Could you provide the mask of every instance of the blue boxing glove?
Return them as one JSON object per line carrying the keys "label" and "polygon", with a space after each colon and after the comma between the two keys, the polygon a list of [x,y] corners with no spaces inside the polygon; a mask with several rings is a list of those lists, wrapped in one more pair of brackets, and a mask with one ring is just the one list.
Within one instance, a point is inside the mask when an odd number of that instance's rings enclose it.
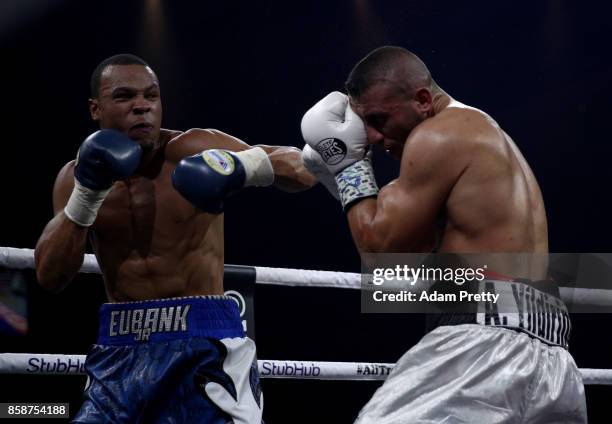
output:
{"label": "blue boxing glove", "polygon": [[64,210],[65,215],[74,222],[82,226],[90,226],[95,220],[98,210],[109,191],[114,181],[126,179],[133,174],[139,165],[142,154],[142,150],[138,143],[132,140],[124,134],[118,131],[110,129],[104,129],[91,134],[81,145],[78,152],[74,170],[75,182],[73,191]]}
{"label": "blue boxing glove", "polygon": [[80,146],[75,166],[75,179],[82,185],[93,190],[102,190],[110,188],[114,181],[123,180],[129,177],[134,173],[140,162],[142,150],[138,143],[132,140],[126,134],[110,129],[103,129],[90,135]]}
{"label": "blue boxing glove", "polygon": [[223,212],[225,198],[244,187],[251,186],[264,186],[271,185],[274,181],[274,174],[272,165],[265,151],[258,146],[241,152],[232,152],[218,149],[206,150],[198,154],[182,159],[175,169],[172,175],[172,184],[181,195],[198,208],[209,213],[218,214]]}

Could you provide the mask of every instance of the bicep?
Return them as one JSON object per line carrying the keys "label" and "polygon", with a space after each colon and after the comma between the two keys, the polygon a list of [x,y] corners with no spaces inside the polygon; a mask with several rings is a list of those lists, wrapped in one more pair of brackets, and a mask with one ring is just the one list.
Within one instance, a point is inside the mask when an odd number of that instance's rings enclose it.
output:
{"label": "bicep", "polygon": [[212,129],[191,129],[180,135],[169,142],[167,150],[167,155],[172,159],[177,161],[185,157],[194,155],[208,149],[222,149],[232,151],[241,151],[252,147],[243,141],[235,137],[218,130]]}
{"label": "bicep", "polygon": [[432,240],[435,236],[435,224],[439,215],[443,210],[448,196],[461,173],[461,159],[455,160],[458,156],[452,155],[447,146],[422,144],[405,148],[399,177],[381,190],[377,199],[369,202],[361,202],[349,211],[349,220],[354,221],[351,225],[354,233],[361,239],[363,250],[380,252],[423,251],[430,247]]}
{"label": "bicep", "polygon": [[401,178],[386,186],[380,193],[377,199],[376,210],[373,226],[380,231],[382,240],[379,240],[385,251],[417,251],[422,250],[423,246],[429,246],[434,235],[435,223],[437,217],[444,205],[445,193],[443,189],[432,182],[428,183],[407,185]]}
{"label": "bicep", "polygon": [[71,195],[74,185],[74,161],[71,161],[64,166],[57,175],[54,185],[53,192],[53,204],[54,216],[64,209]]}

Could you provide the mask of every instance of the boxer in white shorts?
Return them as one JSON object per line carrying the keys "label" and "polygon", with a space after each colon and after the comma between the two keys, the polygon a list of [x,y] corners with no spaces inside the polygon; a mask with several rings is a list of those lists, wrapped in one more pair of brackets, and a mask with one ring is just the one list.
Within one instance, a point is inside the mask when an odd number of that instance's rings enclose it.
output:
{"label": "boxer in white shorts", "polygon": [[[347,94],[333,92],[314,105],[302,118],[302,133],[306,143],[303,153],[304,165],[342,202],[356,246],[361,253],[430,252],[435,248],[440,253],[479,253],[512,252],[542,255],[548,254],[547,220],[540,188],[527,162],[510,136],[486,113],[456,101],[436,84],[425,64],[414,54],[402,48],[389,46],[373,50],[353,68],[346,83]],[[566,347],[568,333],[559,333],[556,342],[513,325],[499,326],[476,315],[467,314],[456,319],[441,319],[421,341],[401,358],[389,378],[359,414],[358,423],[443,423],[586,422],[584,388],[577,368]],[[398,179],[378,190],[368,149],[376,145],[401,162]],[[498,263],[495,271],[533,281],[546,280],[546,268],[524,270]],[[555,319],[567,320],[560,307]],[[523,284],[507,281],[498,284]]]}

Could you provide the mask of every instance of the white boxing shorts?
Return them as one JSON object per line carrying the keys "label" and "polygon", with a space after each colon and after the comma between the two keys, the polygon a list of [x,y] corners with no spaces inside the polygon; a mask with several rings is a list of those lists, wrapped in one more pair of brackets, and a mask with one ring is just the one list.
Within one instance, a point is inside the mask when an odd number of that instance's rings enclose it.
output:
{"label": "white boxing shorts", "polygon": [[[581,375],[571,355],[564,347],[566,337],[559,339],[558,334],[569,336],[569,332],[561,325],[565,319],[557,319],[563,311],[553,311],[554,321],[542,320],[543,314],[532,308],[518,324],[512,325],[502,315],[499,323],[495,325],[497,318],[490,320],[474,319],[474,323],[439,326],[423,337],[420,342],[401,357],[384,383],[359,413],[356,424],[412,424],[423,423],[468,424],[521,423],[587,423],[586,403]],[[533,318],[539,331],[529,331],[529,322]],[[547,331],[548,327],[558,331]]]}

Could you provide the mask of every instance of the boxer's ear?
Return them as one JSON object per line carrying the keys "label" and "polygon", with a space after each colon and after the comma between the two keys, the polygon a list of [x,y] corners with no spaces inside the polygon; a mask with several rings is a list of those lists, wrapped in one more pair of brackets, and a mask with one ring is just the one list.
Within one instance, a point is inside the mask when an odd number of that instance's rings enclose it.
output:
{"label": "boxer's ear", "polygon": [[428,88],[423,87],[415,91],[414,100],[416,101],[419,111],[424,112],[428,112],[433,106],[433,98],[431,92]]}
{"label": "boxer's ear", "polygon": [[95,122],[99,121],[99,104],[98,99],[97,99],[92,98],[88,99],[88,104],[91,117]]}

